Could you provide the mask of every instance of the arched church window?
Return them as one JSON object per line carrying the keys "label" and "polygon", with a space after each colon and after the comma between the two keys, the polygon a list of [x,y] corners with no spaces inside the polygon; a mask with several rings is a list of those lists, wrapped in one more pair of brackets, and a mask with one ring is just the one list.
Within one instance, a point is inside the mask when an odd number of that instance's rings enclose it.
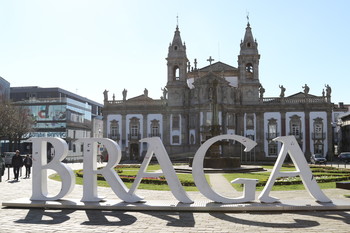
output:
{"label": "arched church window", "polygon": [[179,73],[180,73],[179,68],[180,67],[176,66],[174,68],[174,74],[173,72],[174,77],[173,75],[174,79],[175,80],[180,80]]}
{"label": "arched church window", "polygon": [[180,119],[179,115],[173,115],[172,118],[172,128],[175,129],[179,129],[180,127]]}
{"label": "arched church window", "polygon": [[301,121],[300,116],[294,115],[291,117],[290,126],[290,135],[293,135],[297,138],[295,139],[300,139],[302,138],[301,127]]}
{"label": "arched church window", "polygon": [[131,125],[131,136],[138,136],[138,125]]}
{"label": "arched church window", "polygon": [[118,137],[119,133],[119,125],[118,121],[114,120],[112,120],[110,124],[110,138],[115,139]]}
{"label": "arched church window", "polygon": [[228,113],[227,116],[227,124],[228,128],[233,129],[235,126],[235,118],[234,113]]}
{"label": "arched church window", "polygon": [[135,139],[138,140],[140,136],[140,120],[138,118],[134,117],[130,119],[130,126],[129,124],[130,136],[129,134],[130,139],[135,140]]}
{"label": "arched church window", "polygon": [[270,143],[269,141],[268,148],[268,152],[269,156],[277,156],[278,147],[277,142],[273,141],[271,141]]}
{"label": "arched church window", "polygon": [[251,73],[253,73],[253,65],[251,63],[247,63],[249,64],[246,64],[246,69],[245,67],[246,71],[246,72]]}
{"label": "arched church window", "polygon": [[313,129],[313,135],[315,140],[319,139],[320,140],[324,139],[323,130],[323,119],[321,118],[316,118],[315,120],[314,118]]}
{"label": "arched church window", "polygon": [[154,119],[154,120],[151,121],[151,135],[149,136],[154,137],[158,137],[160,136],[159,127],[159,121]]}
{"label": "arched church window", "polygon": [[246,128],[249,129],[254,129],[254,114],[247,114],[246,121]]}
{"label": "arched church window", "polygon": [[180,137],[177,135],[173,135],[172,138],[172,143],[175,144],[180,144]]}
{"label": "arched church window", "polygon": [[273,118],[272,118],[268,120],[268,133],[267,137],[269,141],[270,140],[276,138],[278,136],[277,129],[277,120]]}

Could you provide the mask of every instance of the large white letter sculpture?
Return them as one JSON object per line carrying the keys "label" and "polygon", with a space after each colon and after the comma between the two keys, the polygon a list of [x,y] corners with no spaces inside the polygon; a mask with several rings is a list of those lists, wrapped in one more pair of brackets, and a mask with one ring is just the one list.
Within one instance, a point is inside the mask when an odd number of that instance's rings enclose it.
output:
{"label": "large white letter sculpture", "polygon": [[[33,170],[32,191],[32,195],[31,200],[56,200],[62,198],[73,190],[75,183],[75,177],[74,173],[71,168],[61,162],[67,155],[68,151],[68,147],[66,143],[63,139],[57,138],[30,138],[31,142],[33,142],[33,150],[32,154],[33,158]],[[47,179],[47,169],[51,169],[55,171],[60,175],[62,182],[62,187],[60,191],[56,196],[50,197],[48,196]],[[51,143],[55,150],[55,155],[49,163],[47,163],[47,143]]]}
{"label": "large white letter sculpture", "polygon": [[[246,147],[244,151],[248,152],[258,144],[256,142],[244,137],[236,135],[230,135],[221,135],[213,137],[208,140],[199,148],[194,157],[192,168],[192,174],[196,185],[200,192],[209,199],[216,202],[225,203],[237,203],[253,201],[255,199],[254,195],[245,195],[248,193],[245,191],[244,196],[239,198],[228,198],[221,195],[217,193],[211,188],[206,179],[203,168],[203,162],[206,152],[212,144],[220,140],[225,140],[229,139],[231,140],[235,140],[241,143]],[[251,192],[252,190],[255,194],[256,179],[236,179],[234,183],[241,183],[245,185],[245,190]]]}
{"label": "large white letter sculpture", "polygon": [[[153,137],[151,138],[145,138],[139,141],[142,142],[147,142],[149,146],[146,154],[140,169],[132,186],[130,189],[130,192],[134,193],[138,187],[143,177],[158,177],[164,175],[167,181],[172,193],[176,199],[183,203],[193,203],[193,201],[189,198],[187,194],[183,188],[178,178],[171,162],[162,142],[159,137]],[[156,173],[146,172],[148,166],[150,161],[154,153],[162,169],[163,173]]]}
{"label": "large white letter sculpture", "polygon": [[[308,165],[304,155],[299,146],[294,136],[284,136],[275,138],[274,141],[279,141],[283,143],[283,145],[268,181],[262,192],[259,196],[259,201],[266,203],[278,202],[278,199],[273,197],[269,196],[269,194],[275,181],[279,177],[294,177],[298,175],[301,177],[303,183],[310,195],[314,197],[317,201],[322,202],[332,202],[322,191],[319,187]],[[281,172],[280,170],[288,152],[296,168],[296,171],[288,172]]]}
{"label": "large white letter sculpture", "polygon": [[[130,192],[124,183],[114,169],[115,166],[120,162],[121,158],[121,151],[119,145],[111,139],[103,138],[86,138],[84,139],[79,139],[79,142],[84,142],[84,162],[83,167],[84,171],[83,180],[84,185],[83,188],[83,195],[82,202],[94,202],[99,201],[103,198],[97,197],[97,174],[103,175],[105,179],[111,187],[114,193],[121,199],[126,202],[137,202],[143,199],[139,197]],[[97,169],[97,142],[103,144],[108,153],[108,162],[105,167],[101,169]]]}
{"label": "large white letter sculpture", "polygon": [[[157,177],[164,175],[175,198],[183,203],[193,203],[183,188],[175,172],[171,162],[162,142],[157,136],[152,138],[144,138],[139,142],[147,142],[149,147],[138,174],[129,191],[125,185],[113,168],[121,161],[121,151],[119,145],[115,142],[109,139],[103,138],[92,138],[80,139],[79,141],[84,143],[84,177],[83,196],[81,201],[86,202],[95,202],[103,199],[97,196],[97,175],[101,174],[109,184],[116,195],[125,202],[137,202],[143,199],[135,194],[135,193],[143,177]],[[65,141],[59,138],[32,138],[33,146],[33,170],[32,193],[31,200],[57,200],[67,195],[73,190],[75,183],[75,175],[71,168],[61,162],[67,155],[68,151],[68,147]],[[320,202],[332,202],[320,189],[294,136],[277,137],[273,140],[282,142],[282,147],[272,172],[266,185],[259,196],[261,202],[270,203],[278,201],[278,199],[268,196],[275,181],[278,177],[293,177],[299,175],[303,183],[310,195]],[[232,182],[244,184],[244,189],[243,196],[236,198],[230,198],[222,196],[214,191],[210,186],[206,180],[203,168],[203,162],[206,152],[213,143],[222,140],[234,140],[244,144],[246,153],[256,146],[256,142],[244,137],[236,135],[219,135],[208,140],[199,148],[194,157],[192,168],[192,173],[196,186],[203,195],[214,202],[225,203],[238,203],[254,201],[255,197],[255,188],[257,180],[253,179],[246,179],[238,178]],[[61,176],[61,190],[56,196],[48,197],[47,176],[47,169],[55,170]],[[97,169],[97,143],[102,143],[108,152],[109,160],[106,166],[101,169]],[[155,155],[162,169],[162,173],[155,173],[147,172],[146,170],[153,155]],[[288,172],[281,172],[280,170],[288,152],[296,168],[296,171]],[[47,144],[51,143],[55,150],[55,155],[51,161],[47,164]]]}

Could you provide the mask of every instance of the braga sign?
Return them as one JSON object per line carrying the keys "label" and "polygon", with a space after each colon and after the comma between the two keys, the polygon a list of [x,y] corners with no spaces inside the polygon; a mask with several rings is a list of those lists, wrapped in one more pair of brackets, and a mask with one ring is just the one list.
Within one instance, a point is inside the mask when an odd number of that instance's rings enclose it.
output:
{"label": "braga sign", "polygon": [[[97,195],[97,175],[101,174],[109,184],[116,196],[125,202],[132,203],[138,202],[144,199],[135,194],[143,177],[155,177],[164,176],[168,183],[172,193],[179,202],[186,203],[193,203],[183,188],[177,177],[171,162],[162,142],[159,137],[143,138],[141,141],[149,144],[148,149],[140,169],[131,188],[129,190],[114,169],[121,159],[121,150],[118,144],[110,139],[102,138],[89,138],[79,139],[80,142],[84,144],[84,155],[83,170],[84,168],[82,202],[97,202],[103,199]],[[32,195],[30,199],[44,201],[60,199],[67,195],[73,190],[75,183],[75,176],[73,170],[65,164],[61,162],[67,155],[68,147],[65,141],[59,138],[32,138],[33,148],[33,172]],[[269,203],[277,202],[279,199],[269,196],[270,192],[275,181],[279,177],[293,177],[299,175],[305,187],[311,196],[320,202],[332,202],[322,191],[319,187],[310,170],[304,155],[293,136],[286,136],[273,139],[282,143],[283,145],[267,183],[258,198],[260,202]],[[244,185],[244,191],[242,197],[234,198],[228,198],[221,195],[213,190],[208,183],[205,177],[203,169],[203,162],[205,154],[209,147],[217,141],[230,139],[242,143],[245,147],[245,151],[249,151],[256,146],[256,142],[244,137],[236,135],[219,135],[208,140],[199,148],[194,157],[192,169],[192,173],[196,186],[203,195],[214,202],[231,204],[249,202],[254,201],[255,197],[256,179],[247,179],[239,178],[231,182],[240,183]],[[52,169],[60,175],[62,182],[62,187],[60,191],[56,196],[48,196],[47,177],[47,169]],[[103,144],[109,155],[109,160],[105,167],[101,169],[97,169],[97,143]],[[296,171],[282,172],[280,170],[288,152],[296,168]],[[159,163],[163,172],[161,173],[151,173],[146,171],[150,161],[154,155]],[[55,155],[52,160],[48,164],[46,154],[48,142],[52,144],[55,149]]]}

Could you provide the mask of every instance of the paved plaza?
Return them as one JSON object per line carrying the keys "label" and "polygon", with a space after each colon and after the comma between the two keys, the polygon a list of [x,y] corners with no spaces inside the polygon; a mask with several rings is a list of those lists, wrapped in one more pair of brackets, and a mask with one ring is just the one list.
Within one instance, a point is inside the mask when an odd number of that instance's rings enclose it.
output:
{"label": "paved plaza", "polygon": [[[214,212],[195,212],[145,211],[141,212],[135,211],[80,210],[65,209],[61,210],[53,209],[34,209],[6,208],[2,207],[0,211],[0,232],[118,232],[218,232],[350,232],[350,211],[315,211],[273,212],[242,212],[236,213]],[[13,175],[11,170],[11,179],[7,182],[7,171],[0,184],[0,203],[22,198],[29,198],[31,194],[31,179],[22,179],[18,182],[12,182]],[[233,189],[221,174],[210,174],[211,184],[215,183],[214,190],[223,195],[230,197],[237,197],[242,195]],[[176,200],[169,191],[160,191],[138,190],[137,194],[148,200]],[[295,191],[285,192],[277,191],[270,194],[283,200],[300,200],[311,197],[306,191]],[[350,201],[343,194],[350,194],[350,190],[334,189],[323,190],[330,199]],[[108,200],[118,199],[111,189],[99,187],[97,192]],[[82,195],[82,186],[76,185],[72,193],[64,199],[80,199]],[[57,193],[60,189],[60,182],[49,180],[48,184],[50,193]],[[187,192],[193,200],[208,200],[198,192]],[[68,164],[74,169],[82,168],[82,164]]]}

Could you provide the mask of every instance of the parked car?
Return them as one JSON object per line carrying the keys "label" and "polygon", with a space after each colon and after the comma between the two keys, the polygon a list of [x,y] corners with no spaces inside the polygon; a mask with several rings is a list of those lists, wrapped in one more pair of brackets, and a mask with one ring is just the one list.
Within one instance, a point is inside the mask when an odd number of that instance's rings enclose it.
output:
{"label": "parked car", "polygon": [[310,162],[313,164],[321,164],[321,163],[325,164],[327,163],[327,159],[321,154],[312,154],[310,158]]}
{"label": "parked car", "polygon": [[350,162],[350,152],[342,152],[338,157],[341,162],[345,162],[346,163]]}

